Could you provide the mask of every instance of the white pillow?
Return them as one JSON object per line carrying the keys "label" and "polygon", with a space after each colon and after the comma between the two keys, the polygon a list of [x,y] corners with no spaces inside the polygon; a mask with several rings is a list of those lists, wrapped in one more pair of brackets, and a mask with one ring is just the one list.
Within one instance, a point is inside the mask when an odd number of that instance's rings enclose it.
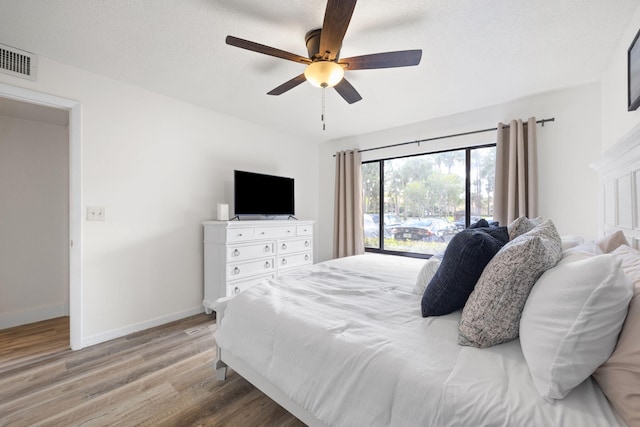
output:
{"label": "white pillow", "polygon": [[427,260],[419,272],[414,290],[415,293],[420,295],[424,294],[426,288],[435,274],[439,267],[443,258],[434,256]]}
{"label": "white pillow", "polygon": [[577,254],[581,254],[589,256],[593,256],[603,254],[602,250],[600,248],[595,241],[591,240],[578,245],[567,249],[563,249],[562,256],[563,259],[570,255]]}
{"label": "white pillow", "polygon": [[576,247],[584,243],[584,238],[578,235],[563,235],[565,236],[561,236],[562,251],[567,250],[571,248]]}
{"label": "white pillow", "polygon": [[628,304],[632,295],[632,284],[620,267],[620,260],[612,255],[591,256],[585,252],[578,252],[565,257],[553,268],[546,271],[532,289],[523,311],[520,326],[520,338],[523,353],[536,387],[542,397],[549,402],[563,398],[574,388],[590,376],[612,353],[627,313]]}
{"label": "white pillow", "polygon": [[611,252],[614,255],[621,260],[621,267],[636,287],[640,286],[640,251],[627,245],[621,245]]}

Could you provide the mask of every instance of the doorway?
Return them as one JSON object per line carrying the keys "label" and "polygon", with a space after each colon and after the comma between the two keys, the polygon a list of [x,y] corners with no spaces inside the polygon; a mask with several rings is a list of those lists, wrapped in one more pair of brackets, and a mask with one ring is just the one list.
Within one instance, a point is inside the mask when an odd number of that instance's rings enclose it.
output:
{"label": "doorway", "polygon": [[73,350],[82,349],[82,302],[81,261],[81,161],[81,133],[80,129],[81,117],[81,107],[79,102],[5,84],[0,83],[0,98],[19,102],[26,108],[33,106],[47,107],[66,111],[68,115],[68,197],[69,201],[68,212],[69,249],[68,260],[69,323],[70,335],[70,345]]}

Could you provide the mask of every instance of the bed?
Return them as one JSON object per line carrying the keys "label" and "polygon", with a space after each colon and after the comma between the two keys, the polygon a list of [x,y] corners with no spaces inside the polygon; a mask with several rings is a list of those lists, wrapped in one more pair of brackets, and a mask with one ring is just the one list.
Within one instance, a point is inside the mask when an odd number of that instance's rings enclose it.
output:
{"label": "bed", "polygon": [[[639,388],[638,348],[628,349],[637,343],[637,328],[638,316],[627,310],[637,300],[640,266],[638,247],[640,180],[640,129],[635,129],[595,166],[602,178],[602,239],[585,243],[578,237],[562,237],[558,254],[534,280],[523,299],[518,318],[520,336],[484,346],[460,345],[462,326],[470,319],[467,307],[442,315],[423,317],[421,311],[422,292],[416,282],[427,266],[424,260],[376,254],[368,254],[328,261],[264,282],[233,297],[220,299],[216,304],[218,357],[216,364],[219,379],[224,379],[228,365],[309,426],[635,426]],[[629,353],[635,360],[624,380],[631,378],[631,391],[608,379],[620,374],[619,361],[629,364]],[[510,240],[519,242],[541,226],[539,222]],[[475,299],[476,305],[492,305],[478,295],[478,285],[469,300]],[[618,406],[616,394],[625,391]],[[480,278],[488,283],[486,270]]]}

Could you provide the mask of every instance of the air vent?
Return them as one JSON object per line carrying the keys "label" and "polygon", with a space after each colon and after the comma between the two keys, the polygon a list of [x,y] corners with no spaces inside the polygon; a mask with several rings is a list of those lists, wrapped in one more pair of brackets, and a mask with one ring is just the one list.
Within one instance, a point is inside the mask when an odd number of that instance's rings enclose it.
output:
{"label": "air vent", "polygon": [[7,74],[32,80],[36,80],[37,56],[31,53],[27,52],[8,46],[0,44],[0,72]]}

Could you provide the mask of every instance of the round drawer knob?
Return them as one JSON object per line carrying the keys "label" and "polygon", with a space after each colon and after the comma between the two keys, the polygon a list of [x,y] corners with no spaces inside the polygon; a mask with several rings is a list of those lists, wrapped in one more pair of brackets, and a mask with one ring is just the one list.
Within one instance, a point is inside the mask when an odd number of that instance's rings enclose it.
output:
{"label": "round drawer knob", "polygon": [[240,273],[240,269],[237,267],[236,266],[233,270],[233,273],[237,275],[238,274]]}
{"label": "round drawer knob", "polygon": [[236,248],[233,252],[234,257],[235,256],[239,256],[240,255],[240,251],[237,249]]}
{"label": "round drawer knob", "polygon": [[287,246],[284,242],[281,247],[284,251],[285,250],[287,249]]}
{"label": "round drawer knob", "polygon": [[306,260],[304,261],[308,261],[309,259],[309,255],[305,255],[304,259]]}
{"label": "round drawer knob", "polygon": [[307,248],[310,244],[310,242],[309,241],[305,241],[305,245]]}
{"label": "round drawer knob", "polygon": [[287,264],[287,260],[283,258],[281,261],[282,266],[283,265],[286,265]]}
{"label": "round drawer knob", "polygon": [[270,253],[270,246],[268,245],[266,245],[264,249],[264,251],[268,253],[269,251]]}
{"label": "round drawer knob", "polygon": [[271,266],[270,262],[268,261],[266,262],[265,263],[265,268],[270,268]]}
{"label": "round drawer knob", "polygon": [[239,287],[235,287],[233,291],[234,294],[236,295],[240,293],[240,289]]}

